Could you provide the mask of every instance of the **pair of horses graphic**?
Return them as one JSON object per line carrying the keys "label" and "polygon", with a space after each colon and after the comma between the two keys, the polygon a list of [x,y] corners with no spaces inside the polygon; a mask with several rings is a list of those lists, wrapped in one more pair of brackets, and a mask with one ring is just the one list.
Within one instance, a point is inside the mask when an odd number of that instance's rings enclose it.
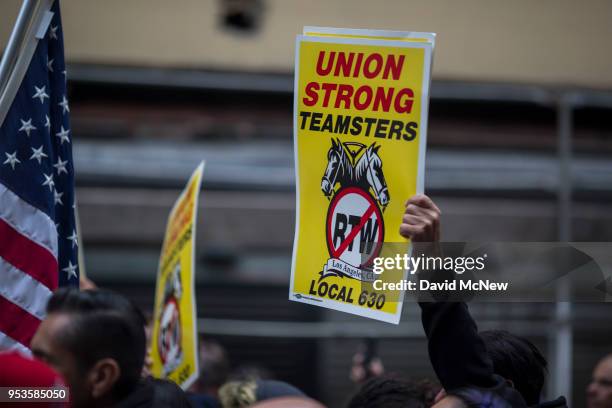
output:
{"label": "pair of horses graphic", "polygon": [[373,143],[369,146],[355,142],[347,142],[343,143],[338,139],[332,139],[332,145],[327,155],[328,162],[322,178],[321,187],[323,194],[329,198],[337,192],[336,185],[339,184],[339,188],[350,187],[356,187],[370,193],[370,189],[379,205],[384,210],[389,202],[390,197],[382,168],[382,161],[378,153],[380,146]]}

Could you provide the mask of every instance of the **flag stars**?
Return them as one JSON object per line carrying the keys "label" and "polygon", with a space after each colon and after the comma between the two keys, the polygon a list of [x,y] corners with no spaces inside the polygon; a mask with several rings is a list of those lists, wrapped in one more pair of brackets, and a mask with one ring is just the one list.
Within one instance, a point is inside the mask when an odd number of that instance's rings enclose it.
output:
{"label": "flag stars", "polygon": [[50,119],[48,115],[45,115],[45,120],[44,127],[50,130],[51,122],[50,124]]}
{"label": "flag stars", "polygon": [[35,94],[31,97],[34,98],[32,99],[39,98],[40,101],[42,105],[43,104],[45,98],[49,98],[49,96],[46,92],[46,86],[42,86],[41,88],[34,86],[35,90]]}
{"label": "flag stars", "polygon": [[72,242],[72,248],[74,248],[76,246],[78,246],[78,237],[76,231],[77,230],[73,230],[73,232],[71,236],[70,236],[66,238]]}
{"label": "flag stars", "polygon": [[69,142],[70,142],[68,135],[70,131],[69,129],[67,130],[64,129],[62,125],[61,127],[61,131],[57,133],[56,132],[56,136],[60,138],[60,144],[63,145],[64,141]]}
{"label": "flag stars", "polygon": [[70,111],[68,103],[68,100],[67,100],[65,95],[63,95],[62,100],[58,105],[62,107],[63,113],[64,114],[69,113]]}
{"label": "flag stars", "polygon": [[56,190],[54,190],[54,204],[64,205],[61,199],[62,195],[63,197],[63,192],[59,192]]}
{"label": "flag stars", "polygon": [[42,145],[37,149],[36,149],[32,147],[32,157],[31,155],[30,160],[37,160],[41,165],[42,158],[45,157],[49,157],[43,151],[43,145]]}
{"label": "flag stars", "polygon": [[43,173],[44,178],[45,176],[45,180],[42,184],[42,186],[48,186],[51,192],[52,191],[53,191],[55,184],[54,185],[53,175],[48,175]]}
{"label": "flag stars", "polygon": [[57,171],[58,176],[62,174],[62,172],[68,174],[68,172],[66,166],[68,162],[67,160],[63,161],[62,162],[61,157],[58,156],[57,163],[53,164],[53,166]]}
{"label": "flag stars", "polygon": [[58,39],[57,33],[59,26],[51,26],[50,28],[49,35],[50,39]]}
{"label": "flag stars", "polygon": [[47,56],[47,68],[49,72],[54,72],[53,67],[54,58],[49,60]]}
{"label": "flag stars", "polygon": [[77,265],[73,265],[70,260],[69,263],[69,265],[65,268],[62,269],[62,271],[66,272],[68,276],[67,277],[68,280],[72,278],[72,277],[77,278],[76,269],[77,271]]}
{"label": "flag stars", "polygon": [[21,163],[19,159],[18,160],[16,156],[17,152],[15,151],[11,154],[10,155],[7,151],[5,154],[6,156],[6,160],[2,163],[5,165],[10,165],[13,171],[15,168],[15,164],[17,163]]}
{"label": "flag stars", "polygon": [[24,131],[29,138],[30,136],[30,132],[37,129],[36,127],[32,125],[32,120],[31,118],[27,121],[20,119],[22,125],[19,129],[18,131]]}

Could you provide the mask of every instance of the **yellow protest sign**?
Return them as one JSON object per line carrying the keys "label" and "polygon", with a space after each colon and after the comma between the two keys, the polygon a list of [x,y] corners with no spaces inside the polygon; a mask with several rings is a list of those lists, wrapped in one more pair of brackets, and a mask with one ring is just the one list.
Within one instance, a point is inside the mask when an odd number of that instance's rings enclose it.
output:
{"label": "yellow protest sign", "polygon": [[428,42],[435,46],[435,33],[398,31],[394,30],[376,30],[352,29],[325,27],[307,26],[303,28],[303,34],[307,36],[323,36],[351,38],[358,38],[392,40],[403,40],[417,42]]}
{"label": "yellow protest sign", "polygon": [[289,299],[394,323],[399,323],[403,296],[375,289],[373,284],[376,279],[386,279],[375,275],[372,266],[374,259],[380,255],[383,243],[405,243],[405,252],[409,251],[409,243],[399,235],[405,200],[414,194],[423,192],[429,92],[434,35],[429,33],[404,33],[380,31],[334,29],[309,27],[296,40],[294,107],[294,138],[297,192],[296,225]]}
{"label": "yellow protest sign", "polygon": [[199,373],[197,341],[198,336],[196,324],[197,320],[194,288],[195,272],[194,268],[195,234],[198,200],[204,165],[203,161],[192,174],[185,188],[175,203],[169,216],[161,254],[156,286],[153,327],[150,353],[152,360],[151,372],[154,377],[168,379],[187,389],[197,378]]}

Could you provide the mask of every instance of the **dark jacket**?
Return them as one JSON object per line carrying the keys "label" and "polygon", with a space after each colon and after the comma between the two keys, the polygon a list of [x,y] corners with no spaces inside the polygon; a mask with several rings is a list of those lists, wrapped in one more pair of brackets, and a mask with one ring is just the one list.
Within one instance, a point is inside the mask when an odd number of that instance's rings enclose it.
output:
{"label": "dark jacket", "polygon": [[156,379],[150,377],[140,382],[134,391],[133,391],[119,403],[114,406],[117,408],[143,408],[147,407],[158,408],[192,408],[191,402],[187,399],[186,393],[174,383],[169,381]]}
{"label": "dark jacket", "polygon": [[221,408],[220,402],[214,397],[210,395],[204,394],[191,393],[187,393],[187,396],[193,407],[194,408]]}

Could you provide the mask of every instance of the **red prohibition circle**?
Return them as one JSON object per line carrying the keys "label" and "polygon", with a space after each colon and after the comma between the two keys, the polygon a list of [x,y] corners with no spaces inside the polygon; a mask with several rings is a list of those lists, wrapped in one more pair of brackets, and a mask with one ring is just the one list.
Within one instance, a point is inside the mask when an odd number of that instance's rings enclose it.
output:
{"label": "red prohibition circle", "polygon": [[[159,354],[163,364],[165,364],[167,360],[168,349],[164,337],[168,336],[172,337],[176,337],[176,344],[180,344],[181,340],[180,320],[179,309],[179,305],[174,295],[167,300],[162,310],[161,317],[163,320],[164,313],[170,305],[174,305],[174,311],[172,320],[171,320],[172,332],[168,333],[158,334],[158,348]],[[161,324],[159,329],[162,330]],[[173,321],[175,325],[172,325]]]}
{"label": "red prohibition circle", "polygon": [[363,197],[374,209],[374,213],[378,222],[378,237],[376,246],[372,252],[371,256],[358,267],[361,268],[370,266],[375,258],[379,255],[382,245],[384,237],[384,223],[381,211],[372,196],[368,192],[356,187],[347,187],[339,190],[334,196],[328,208],[326,227],[326,240],[329,254],[333,258],[336,251],[332,242],[331,225],[336,207],[342,198],[349,194],[357,194]]}

